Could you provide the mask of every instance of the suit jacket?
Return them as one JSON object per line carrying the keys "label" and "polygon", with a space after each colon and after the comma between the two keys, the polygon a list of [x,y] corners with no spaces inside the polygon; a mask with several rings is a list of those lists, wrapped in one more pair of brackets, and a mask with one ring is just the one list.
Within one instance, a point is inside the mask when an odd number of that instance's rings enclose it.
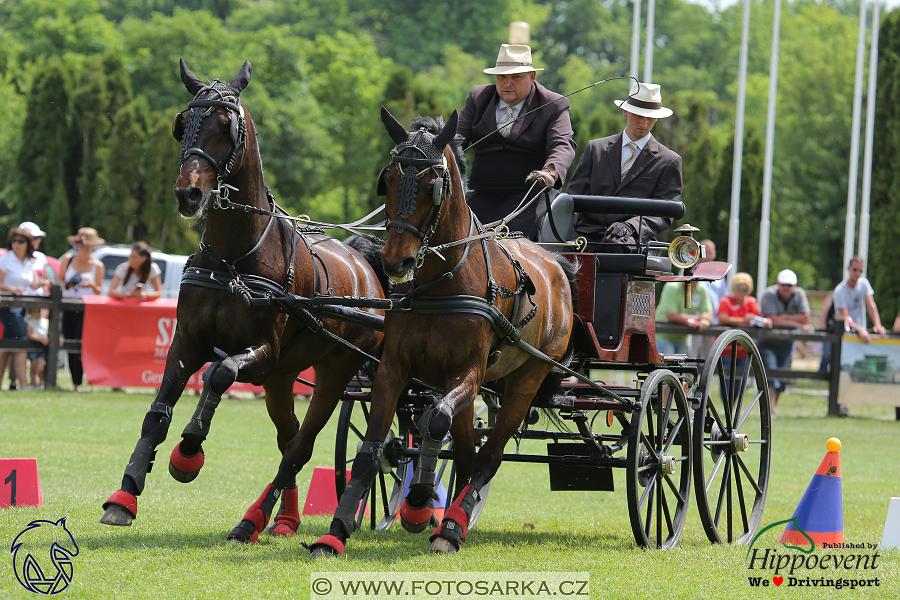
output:
{"label": "suit jacket", "polygon": [[[682,158],[676,153],[659,143],[652,135],[634,163],[623,179],[621,175],[622,144],[623,132],[612,136],[593,140],[589,143],[574,172],[567,188],[568,194],[583,195],[597,195],[680,200],[682,192]],[[582,214],[576,226],[576,232],[591,241],[599,241],[613,222],[626,222],[638,231],[640,217],[620,214]],[[653,238],[672,225],[672,218],[643,217],[642,241]]]}
{"label": "suit jacket", "polygon": [[507,139],[497,131],[496,111],[499,98],[494,83],[472,87],[459,119],[458,132],[465,140],[465,146],[489,136],[473,148],[476,164],[479,155],[497,152],[524,153],[543,160],[543,166],[553,163],[559,176],[555,188],[561,188],[575,155],[575,145],[569,113],[570,105],[568,100],[535,82],[520,111],[520,116],[550,101],[562,99],[516,121]]}

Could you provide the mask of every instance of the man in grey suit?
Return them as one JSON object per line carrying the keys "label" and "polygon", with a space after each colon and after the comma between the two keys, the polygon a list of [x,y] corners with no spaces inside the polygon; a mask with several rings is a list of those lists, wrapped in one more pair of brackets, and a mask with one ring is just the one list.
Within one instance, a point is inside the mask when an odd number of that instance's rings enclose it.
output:
{"label": "man in grey suit", "polygon": [[[624,131],[612,136],[593,140],[589,143],[574,172],[566,192],[575,195],[597,195],[680,200],[682,192],[682,160],[680,156],[657,141],[650,133],[658,119],[670,116],[673,111],[662,106],[660,85],[632,82],[631,93],[625,101],[614,101],[623,111],[626,124]],[[581,214],[575,228],[576,234],[583,236],[589,241],[587,251],[627,253],[636,251],[638,230],[641,229],[641,242],[645,242],[671,226],[672,218],[644,217],[641,226],[640,217],[621,214]]]}
{"label": "man in grey suit", "polygon": [[[502,44],[495,67],[484,69],[485,73],[495,76],[495,83],[476,86],[471,90],[459,119],[458,131],[467,145],[474,144],[474,158],[468,182],[471,192],[467,200],[471,208],[482,223],[489,223],[500,219],[513,212],[533,184],[532,195],[546,188],[560,189],[575,155],[575,145],[569,113],[570,105],[568,100],[536,83],[536,70],[533,65],[530,46]],[[532,205],[518,217],[509,223],[510,229],[524,232],[529,238],[537,233],[537,225],[547,208],[542,201]],[[539,111],[529,112],[543,105]]]}

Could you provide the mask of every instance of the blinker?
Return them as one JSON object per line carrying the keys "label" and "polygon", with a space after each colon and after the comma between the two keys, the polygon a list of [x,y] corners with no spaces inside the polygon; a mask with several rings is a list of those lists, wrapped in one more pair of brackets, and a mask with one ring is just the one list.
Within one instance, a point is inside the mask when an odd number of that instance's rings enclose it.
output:
{"label": "blinker", "polygon": [[444,181],[442,177],[437,177],[434,182],[432,201],[435,206],[439,206],[441,204],[444,185]]}

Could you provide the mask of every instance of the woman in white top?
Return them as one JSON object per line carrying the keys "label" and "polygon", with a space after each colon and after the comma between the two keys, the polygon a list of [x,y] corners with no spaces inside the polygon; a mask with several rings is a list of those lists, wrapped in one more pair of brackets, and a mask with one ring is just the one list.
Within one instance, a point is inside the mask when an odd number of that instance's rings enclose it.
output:
{"label": "woman in white top", "polygon": [[[0,259],[0,291],[17,295],[40,295],[49,291],[49,281],[39,277],[35,272],[33,237],[27,229],[15,228],[11,232],[7,245],[7,251]],[[24,339],[28,336],[25,321],[25,310],[22,306],[0,309],[0,320],[3,324],[3,339]],[[27,355],[25,351],[0,351],[0,379],[5,372],[11,353],[14,357],[13,362],[15,374],[23,389],[28,389],[26,385],[26,361]]]}
{"label": "woman in white top", "polygon": [[109,290],[109,297],[122,299],[129,298],[135,298],[139,300],[155,300],[161,296],[161,270],[152,260],[149,246],[143,242],[137,242],[132,245],[131,253],[127,261],[119,265],[116,269]]}
{"label": "woman in white top", "polygon": [[[62,296],[77,297],[92,294],[100,294],[104,277],[104,266],[102,262],[92,257],[91,253],[95,246],[105,243],[94,228],[85,227],[79,229],[76,235],[68,236],[67,240],[77,251],[74,255],[68,254],[61,259],[60,269],[63,274],[64,287]],[[81,339],[84,315],[83,311],[68,311],[63,314],[62,330],[65,339]],[[69,366],[75,391],[80,391],[83,380],[83,371],[80,353],[70,353],[68,356]]]}

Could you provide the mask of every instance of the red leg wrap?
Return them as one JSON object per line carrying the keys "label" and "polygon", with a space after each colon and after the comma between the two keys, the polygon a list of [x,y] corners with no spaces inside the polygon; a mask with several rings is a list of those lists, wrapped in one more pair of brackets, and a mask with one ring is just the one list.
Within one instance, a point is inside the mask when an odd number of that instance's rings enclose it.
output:
{"label": "red leg wrap", "polygon": [[338,537],[329,534],[319,538],[315,543],[309,546],[311,552],[317,548],[326,548],[339,555],[343,555],[345,551],[345,546]]}
{"label": "red leg wrap", "polygon": [[297,486],[283,490],[284,495],[282,499],[284,509],[284,513],[279,514],[275,517],[273,525],[268,531],[269,534],[287,537],[293,536],[300,524],[299,503],[299,497]]}
{"label": "red leg wrap", "polygon": [[[434,541],[435,537],[441,537],[453,542],[459,547],[465,542],[470,517],[469,512],[474,504],[474,498],[468,498],[474,491],[473,485],[468,485],[462,491],[453,504],[446,512],[443,521],[435,530],[430,537],[430,541]],[[468,507],[468,511],[462,505],[465,501]]]}
{"label": "red leg wrap", "polygon": [[[269,520],[270,515],[265,512],[263,506],[267,499],[272,498],[274,490],[273,485],[269,483],[259,498],[249,507],[244,516],[242,521],[232,531],[227,538],[230,540],[235,540],[252,543],[256,543],[258,540],[259,532],[263,531]],[[269,503],[273,505],[274,501]],[[269,509],[271,512],[271,505]]]}
{"label": "red leg wrap", "polygon": [[198,452],[193,456],[189,457],[182,454],[179,442],[173,450],[170,459],[170,463],[178,470],[187,474],[194,473],[200,470],[204,464],[205,458],[204,454],[202,450]]}
{"label": "red leg wrap", "polygon": [[111,505],[116,505],[120,506],[130,514],[132,518],[136,518],[137,508],[137,500],[135,496],[123,490],[119,490],[110,496],[108,500],[103,505],[103,509],[106,510]]}

